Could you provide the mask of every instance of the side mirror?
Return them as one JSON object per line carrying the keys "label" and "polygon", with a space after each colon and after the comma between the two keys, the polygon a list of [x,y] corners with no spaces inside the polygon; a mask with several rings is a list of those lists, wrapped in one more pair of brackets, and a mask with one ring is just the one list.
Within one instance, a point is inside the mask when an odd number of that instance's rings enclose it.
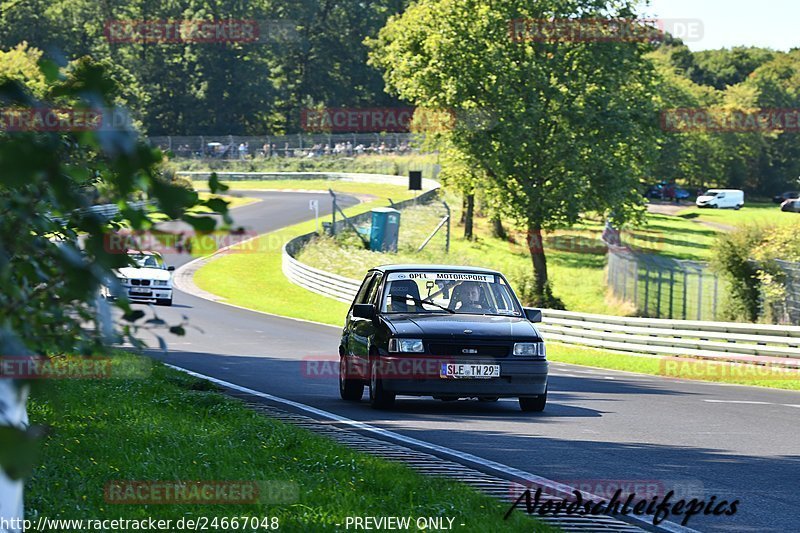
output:
{"label": "side mirror", "polygon": [[352,313],[353,317],[358,318],[373,320],[375,317],[375,307],[371,304],[355,304],[353,307],[353,311]]}
{"label": "side mirror", "polygon": [[532,308],[523,308],[525,313],[526,317],[530,322],[537,323],[542,321],[542,312],[540,309]]}
{"label": "side mirror", "polygon": [[171,271],[170,272],[175,270],[175,267],[173,266],[168,266],[167,269],[167,271]]}

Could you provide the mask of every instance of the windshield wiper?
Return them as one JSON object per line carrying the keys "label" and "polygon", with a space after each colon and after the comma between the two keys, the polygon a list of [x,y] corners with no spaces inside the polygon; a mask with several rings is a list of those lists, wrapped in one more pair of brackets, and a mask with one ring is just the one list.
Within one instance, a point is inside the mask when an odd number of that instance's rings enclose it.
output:
{"label": "windshield wiper", "polygon": [[411,300],[417,305],[421,306],[425,304],[428,304],[438,308],[451,314],[455,314],[455,311],[436,303],[431,301],[427,299],[423,300],[409,296],[391,295],[391,300],[397,300],[406,301]]}

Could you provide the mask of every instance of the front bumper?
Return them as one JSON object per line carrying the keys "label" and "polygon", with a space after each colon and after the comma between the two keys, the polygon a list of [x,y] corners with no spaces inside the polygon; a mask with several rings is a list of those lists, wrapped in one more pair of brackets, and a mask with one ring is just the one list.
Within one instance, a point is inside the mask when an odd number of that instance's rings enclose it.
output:
{"label": "front bumper", "polygon": [[[382,385],[385,390],[397,394],[420,396],[450,396],[467,397],[486,396],[507,397],[536,396],[546,393],[549,363],[545,360],[524,360],[507,358],[497,359],[482,358],[474,360],[464,358],[452,359],[416,357],[406,357],[382,356],[380,360]],[[500,378],[442,378],[439,374],[439,367],[444,363],[500,364]]]}
{"label": "front bumper", "polygon": [[173,289],[168,287],[138,287],[134,288],[130,287],[122,287],[118,293],[113,296],[119,297],[119,294],[125,294],[130,301],[138,301],[161,300],[172,299]]}

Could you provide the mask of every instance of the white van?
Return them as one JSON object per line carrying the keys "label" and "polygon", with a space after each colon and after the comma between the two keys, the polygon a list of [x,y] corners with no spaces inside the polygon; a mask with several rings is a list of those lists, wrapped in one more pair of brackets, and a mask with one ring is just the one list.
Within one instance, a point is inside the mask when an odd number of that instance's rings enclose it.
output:
{"label": "white van", "polygon": [[696,205],[699,207],[724,208],[732,208],[738,210],[744,205],[744,194],[742,190],[715,189],[711,189],[696,198]]}

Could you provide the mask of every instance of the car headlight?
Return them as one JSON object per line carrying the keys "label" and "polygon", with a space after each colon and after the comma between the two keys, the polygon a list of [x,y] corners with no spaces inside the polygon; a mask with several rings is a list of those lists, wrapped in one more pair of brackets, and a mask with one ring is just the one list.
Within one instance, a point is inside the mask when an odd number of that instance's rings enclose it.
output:
{"label": "car headlight", "polygon": [[534,342],[532,343],[514,343],[513,353],[515,356],[536,357],[546,357],[545,342]]}
{"label": "car headlight", "polygon": [[423,341],[420,339],[408,339],[392,338],[389,342],[389,351],[397,353],[424,353],[424,348]]}
{"label": "car headlight", "polygon": [[155,286],[165,287],[168,286],[169,282],[166,280],[155,280],[153,284]]}
{"label": "car headlight", "polygon": [[129,281],[130,280],[126,277],[122,276],[117,276],[116,278],[119,283],[123,285],[127,284]]}

